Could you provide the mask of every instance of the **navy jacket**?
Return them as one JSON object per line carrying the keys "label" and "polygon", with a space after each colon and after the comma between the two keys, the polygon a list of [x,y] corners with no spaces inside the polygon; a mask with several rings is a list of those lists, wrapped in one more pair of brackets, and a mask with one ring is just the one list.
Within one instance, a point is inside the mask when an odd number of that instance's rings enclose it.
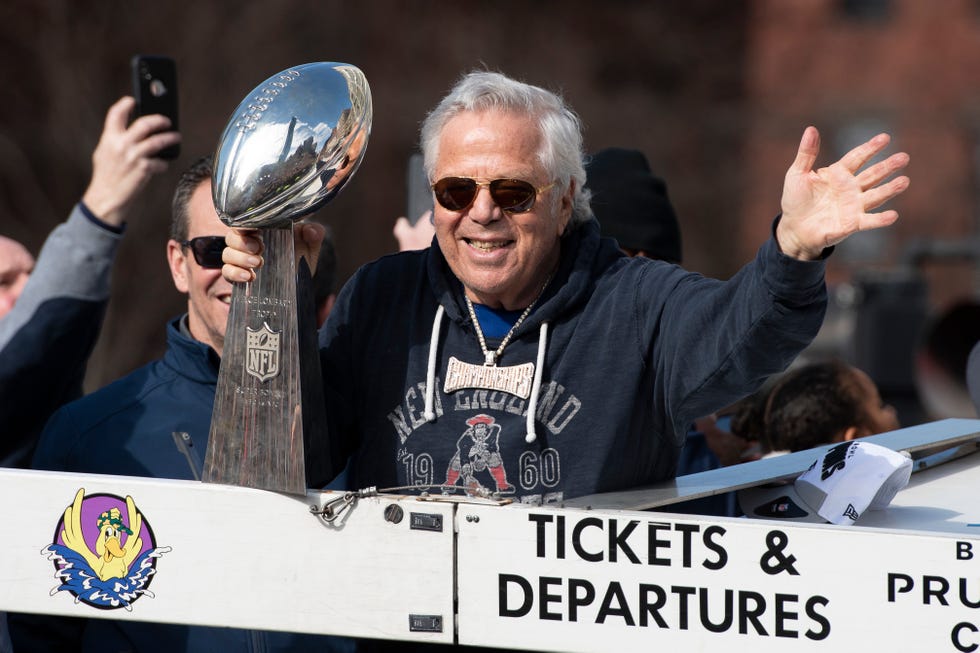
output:
{"label": "navy jacket", "polygon": [[[180,334],[179,319],[174,319],[167,327],[168,348],[164,356],[97,391],[58,410],[44,428],[32,465],[35,469],[182,479],[199,479],[203,465],[217,380],[218,357],[209,346]],[[178,447],[172,434],[176,431],[188,433],[187,448],[190,458]]]}

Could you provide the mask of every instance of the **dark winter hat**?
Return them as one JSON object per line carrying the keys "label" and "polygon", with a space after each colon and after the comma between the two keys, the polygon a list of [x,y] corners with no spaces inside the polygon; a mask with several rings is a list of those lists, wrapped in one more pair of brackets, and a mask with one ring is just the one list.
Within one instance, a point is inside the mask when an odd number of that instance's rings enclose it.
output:
{"label": "dark winter hat", "polygon": [[645,251],[649,257],[680,264],[682,257],[681,237],[678,220],[668,197],[664,181],[652,174],[646,158],[639,150],[619,148],[606,148],[592,155],[586,166],[587,178],[586,186],[592,191],[591,207],[600,224],[602,234],[616,239],[621,247]]}

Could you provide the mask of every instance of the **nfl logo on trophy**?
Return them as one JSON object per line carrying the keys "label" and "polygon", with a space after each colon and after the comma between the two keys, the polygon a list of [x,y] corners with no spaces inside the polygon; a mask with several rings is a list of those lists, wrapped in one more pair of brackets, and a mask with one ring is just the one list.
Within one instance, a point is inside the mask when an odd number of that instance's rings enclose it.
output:
{"label": "nfl logo on trophy", "polygon": [[257,330],[247,327],[247,360],[246,371],[252,376],[264,382],[278,375],[279,370],[280,334],[272,330],[267,323],[263,323],[262,328]]}

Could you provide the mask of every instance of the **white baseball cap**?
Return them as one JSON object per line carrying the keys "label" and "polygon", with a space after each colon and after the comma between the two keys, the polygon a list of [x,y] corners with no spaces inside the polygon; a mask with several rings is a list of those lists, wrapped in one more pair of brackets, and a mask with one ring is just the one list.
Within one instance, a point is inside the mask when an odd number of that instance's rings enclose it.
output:
{"label": "white baseball cap", "polygon": [[849,525],[855,523],[865,511],[886,508],[898,491],[907,486],[912,470],[912,460],[906,452],[899,452],[868,442],[854,440],[836,445],[824,451],[805,472],[791,483],[754,487],[740,490],[738,494],[739,505],[747,517]]}

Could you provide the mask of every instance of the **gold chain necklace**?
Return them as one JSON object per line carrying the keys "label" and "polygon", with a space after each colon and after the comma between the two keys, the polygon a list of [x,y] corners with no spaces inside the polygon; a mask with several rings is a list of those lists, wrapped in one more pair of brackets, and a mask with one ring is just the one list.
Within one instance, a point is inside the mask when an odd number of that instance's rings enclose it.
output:
{"label": "gold chain necklace", "polygon": [[464,298],[482,350],[485,358],[484,366],[495,367],[497,359],[499,358],[515,332],[532,310],[545,291],[551,279],[551,275],[549,275],[536,298],[527,306],[505,336],[498,347],[495,351],[490,351],[486,344],[485,338],[476,315],[473,304],[464,291]]}

